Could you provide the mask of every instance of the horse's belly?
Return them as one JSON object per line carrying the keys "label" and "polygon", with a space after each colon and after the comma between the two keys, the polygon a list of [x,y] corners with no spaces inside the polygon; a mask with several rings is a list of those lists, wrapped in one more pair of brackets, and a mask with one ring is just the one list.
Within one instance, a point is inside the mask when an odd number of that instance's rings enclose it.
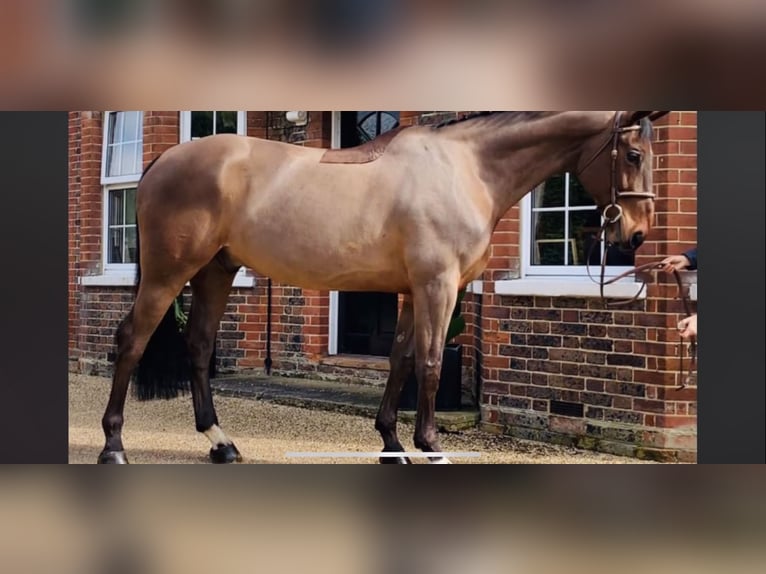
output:
{"label": "horse's belly", "polygon": [[301,244],[285,236],[278,238],[267,238],[256,234],[253,241],[245,247],[230,249],[236,259],[259,274],[278,282],[309,289],[326,290],[408,292],[409,288],[405,269],[396,259],[377,249],[360,249],[356,253],[354,244],[342,247],[319,244]]}

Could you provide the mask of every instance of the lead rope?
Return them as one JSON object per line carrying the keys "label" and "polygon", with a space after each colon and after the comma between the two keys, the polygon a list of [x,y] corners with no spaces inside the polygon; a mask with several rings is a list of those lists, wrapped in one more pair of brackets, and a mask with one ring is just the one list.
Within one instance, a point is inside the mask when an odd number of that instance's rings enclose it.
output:
{"label": "lead rope", "polygon": [[[590,263],[595,247],[603,242],[607,227],[613,223],[617,223],[618,219],[609,220],[605,218],[605,222],[602,226],[597,237],[590,247],[586,259],[586,270],[589,278],[600,286],[600,295],[605,308],[625,306],[636,301],[644,291],[648,282],[646,276],[650,271],[654,271],[663,267],[662,261],[655,261],[636,267],[609,279],[605,281],[605,275],[607,251],[605,248],[601,261],[600,280],[596,281],[593,277],[590,270]],[[638,292],[632,298],[618,301],[610,301],[606,299],[604,292],[605,286],[616,282],[633,274],[641,280],[642,285]],[[684,378],[684,352],[685,346],[682,340],[680,344],[680,367],[679,365],[681,383],[677,390],[684,390],[691,381],[691,376],[696,371],[697,353],[697,338],[693,337],[688,344],[690,363],[688,376]],[[686,318],[690,317],[692,313],[687,286],[685,286],[678,271],[674,269],[673,273],[678,289],[678,298],[682,301]]]}

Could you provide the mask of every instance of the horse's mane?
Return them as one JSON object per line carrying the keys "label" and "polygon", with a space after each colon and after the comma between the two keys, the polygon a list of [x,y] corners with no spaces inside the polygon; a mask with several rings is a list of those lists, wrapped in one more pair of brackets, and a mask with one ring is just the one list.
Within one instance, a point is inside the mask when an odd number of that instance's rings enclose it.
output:
{"label": "horse's mane", "polygon": [[502,121],[504,123],[520,123],[543,118],[554,114],[556,112],[536,111],[481,111],[468,114],[460,118],[453,119],[442,122],[433,127],[439,129],[479,119]]}
{"label": "horse's mane", "polygon": [[[444,121],[434,126],[434,129],[441,129],[447,127],[458,125],[477,120],[484,120],[488,125],[507,124],[513,124],[529,122],[555,115],[560,112],[544,111],[480,111],[471,113],[459,118]],[[654,131],[652,122],[648,118],[644,118],[638,123],[641,127],[640,136],[647,139],[652,139]]]}

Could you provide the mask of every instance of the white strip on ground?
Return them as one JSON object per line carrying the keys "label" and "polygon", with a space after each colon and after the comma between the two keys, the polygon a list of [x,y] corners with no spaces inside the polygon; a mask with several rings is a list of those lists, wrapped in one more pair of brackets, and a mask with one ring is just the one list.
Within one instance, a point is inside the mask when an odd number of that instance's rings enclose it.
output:
{"label": "white strip on ground", "polygon": [[452,458],[477,458],[481,456],[481,453],[473,452],[456,453],[448,452],[429,452],[431,453],[417,452],[413,453],[407,452],[378,452],[372,453],[332,452],[289,452],[284,455],[289,458],[397,458],[401,457],[418,458],[437,458],[441,457]]}

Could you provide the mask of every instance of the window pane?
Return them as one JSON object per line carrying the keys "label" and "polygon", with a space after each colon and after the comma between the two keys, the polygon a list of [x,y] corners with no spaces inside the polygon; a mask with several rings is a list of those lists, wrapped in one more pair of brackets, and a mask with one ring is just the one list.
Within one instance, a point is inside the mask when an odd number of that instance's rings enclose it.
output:
{"label": "window pane", "polygon": [[548,180],[544,184],[533,191],[533,208],[565,207],[565,176],[560,176],[556,176]]}
{"label": "window pane", "polygon": [[124,124],[122,141],[134,141],[139,139],[139,112],[132,111],[128,112],[120,112],[124,117]]}
{"label": "window pane", "polygon": [[115,142],[115,139],[117,135],[117,121],[119,113],[111,113],[108,118],[107,133],[107,144],[111,144]]}
{"label": "window pane", "polygon": [[125,230],[125,250],[123,262],[126,263],[136,263],[136,227],[127,227]]}
{"label": "window pane", "polygon": [[214,112],[210,111],[191,111],[191,135],[192,139],[205,137],[214,134],[213,128],[214,130],[213,120]]}
{"label": "window pane", "polygon": [[110,177],[121,175],[120,171],[120,167],[122,152],[122,145],[113,145],[108,147],[107,152],[107,176]]}
{"label": "window pane", "polygon": [[216,114],[216,133],[237,133],[237,111],[218,111]]}
{"label": "window pane", "polygon": [[135,173],[137,172],[136,167],[138,151],[136,145],[131,143],[122,145],[120,147],[122,151],[122,162],[120,171],[118,175],[125,175]]}
{"label": "window pane", "polygon": [[398,126],[398,112],[377,112],[362,111],[357,114],[358,129],[361,141],[369,141],[386,132]]}
{"label": "window pane", "polygon": [[573,207],[580,206],[588,206],[595,205],[594,201],[574,175],[570,175],[570,188],[569,190],[570,194],[569,205]]}
{"label": "window pane", "polygon": [[533,214],[535,234],[532,246],[532,259],[534,265],[565,265],[564,212],[546,212]]}
{"label": "window pane", "polygon": [[125,209],[126,213],[125,218],[125,225],[132,225],[136,223],[136,213],[135,196],[136,192],[135,188],[131,189],[125,189]]}
{"label": "window pane", "polygon": [[123,263],[122,251],[123,249],[123,228],[117,228],[115,229],[110,229],[108,241],[108,263]]}
{"label": "window pane", "polygon": [[124,222],[124,195],[123,190],[116,190],[109,193],[109,203],[110,205],[108,226],[122,225]]}
{"label": "window pane", "polygon": [[124,112],[124,111],[110,113],[108,117],[107,130],[106,177],[113,177],[140,174],[142,162],[142,123],[143,113],[135,111]]}
{"label": "window pane", "polygon": [[[600,228],[600,216],[598,211],[594,209],[583,211],[572,211],[569,215],[569,230],[570,238],[574,240],[574,250],[570,255],[569,265],[585,265],[588,252],[591,246],[598,236]],[[597,265],[600,260],[600,248],[596,247],[592,256],[591,265]]]}

